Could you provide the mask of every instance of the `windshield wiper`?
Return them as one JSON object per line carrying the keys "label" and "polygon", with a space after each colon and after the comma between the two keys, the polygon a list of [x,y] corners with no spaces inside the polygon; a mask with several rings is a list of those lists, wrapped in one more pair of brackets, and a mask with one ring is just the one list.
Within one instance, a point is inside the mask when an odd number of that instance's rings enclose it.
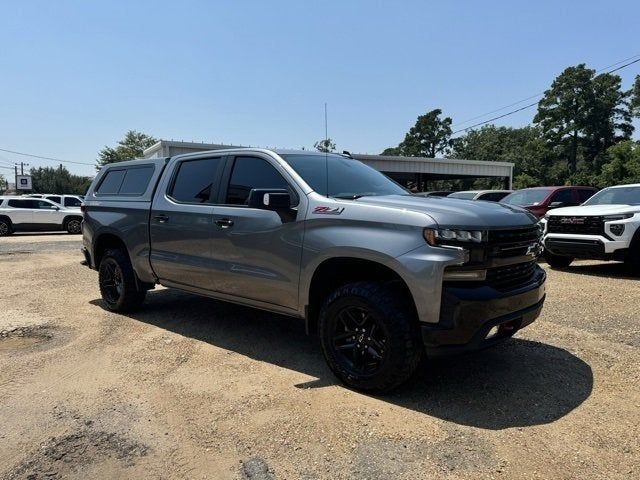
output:
{"label": "windshield wiper", "polygon": [[344,195],[332,196],[332,198],[341,199],[345,199],[354,200],[367,196],[378,196],[378,194],[376,193],[361,193],[363,194]]}

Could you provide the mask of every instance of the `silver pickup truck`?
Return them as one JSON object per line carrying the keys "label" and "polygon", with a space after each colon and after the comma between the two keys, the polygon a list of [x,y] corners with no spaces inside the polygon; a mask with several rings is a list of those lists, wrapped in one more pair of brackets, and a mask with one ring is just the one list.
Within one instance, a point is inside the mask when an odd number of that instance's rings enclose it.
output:
{"label": "silver pickup truck", "polygon": [[115,312],[140,307],[147,291],[157,284],[304,319],[308,332],[318,333],[329,368],[348,386],[367,391],[389,391],[411,377],[423,355],[435,355],[479,349],[507,338],[539,317],[545,296],[545,274],[535,261],[540,251],[540,230],[534,217],[522,209],[489,202],[414,196],[383,174],[346,155],[257,149],[233,149],[106,165],[95,178],[84,200],[83,249],[87,265],[99,271],[99,285],[105,305]]}

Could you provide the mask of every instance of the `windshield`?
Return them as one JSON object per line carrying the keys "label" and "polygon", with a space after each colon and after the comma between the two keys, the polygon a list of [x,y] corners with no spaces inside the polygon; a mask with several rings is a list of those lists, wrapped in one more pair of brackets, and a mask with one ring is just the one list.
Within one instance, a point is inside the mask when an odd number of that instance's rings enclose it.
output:
{"label": "windshield", "polygon": [[552,189],[545,189],[526,189],[514,192],[508,195],[501,200],[502,203],[519,206],[538,205],[551,193]]}
{"label": "windshield", "polygon": [[614,204],[625,205],[640,205],[640,186],[630,186],[628,187],[612,187],[604,189],[594,195],[582,204],[584,205],[610,205]]}
{"label": "windshield", "polygon": [[468,199],[474,199],[478,192],[455,192],[453,193],[448,195],[449,198]]}
{"label": "windshield", "polygon": [[362,196],[375,196],[399,194],[404,195],[409,194],[406,190],[380,172],[356,160],[336,155],[325,155],[283,154],[282,156],[287,162],[305,181],[313,190],[320,194],[338,198],[358,198]]}

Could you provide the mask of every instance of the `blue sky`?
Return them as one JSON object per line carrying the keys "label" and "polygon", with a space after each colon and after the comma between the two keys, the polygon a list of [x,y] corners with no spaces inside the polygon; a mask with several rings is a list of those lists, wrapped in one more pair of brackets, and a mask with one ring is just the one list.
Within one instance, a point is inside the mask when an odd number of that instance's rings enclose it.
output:
{"label": "blue sky", "polygon": [[[337,141],[338,148],[363,153],[376,153],[399,142],[420,113],[439,107],[457,123],[543,91],[565,67],[583,62],[596,70],[640,53],[637,23],[640,13],[639,1],[547,1],[323,1],[115,1],[24,1],[0,2],[0,148],[91,163],[104,145],[114,145],[129,128],[162,138],[290,148],[310,147],[324,136],[324,101],[329,105],[329,136]],[[534,108],[495,123],[520,127],[532,121]],[[37,166],[53,164],[0,152],[0,166],[21,159]],[[640,62],[619,72],[627,89],[640,69]],[[94,174],[92,166],[66,165],[75,173]]]}

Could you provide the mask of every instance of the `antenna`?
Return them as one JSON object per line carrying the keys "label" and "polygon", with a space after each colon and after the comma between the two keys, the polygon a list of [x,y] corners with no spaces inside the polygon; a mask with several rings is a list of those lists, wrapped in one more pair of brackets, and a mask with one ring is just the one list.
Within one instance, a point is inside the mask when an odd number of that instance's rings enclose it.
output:
{"label": "antenna", "polygon": [[328,125],[327,104],[325,101],[324,106],[325,132],[325,159],[326,181],[326,196],[329,197],[329,179],[328,156]]}

